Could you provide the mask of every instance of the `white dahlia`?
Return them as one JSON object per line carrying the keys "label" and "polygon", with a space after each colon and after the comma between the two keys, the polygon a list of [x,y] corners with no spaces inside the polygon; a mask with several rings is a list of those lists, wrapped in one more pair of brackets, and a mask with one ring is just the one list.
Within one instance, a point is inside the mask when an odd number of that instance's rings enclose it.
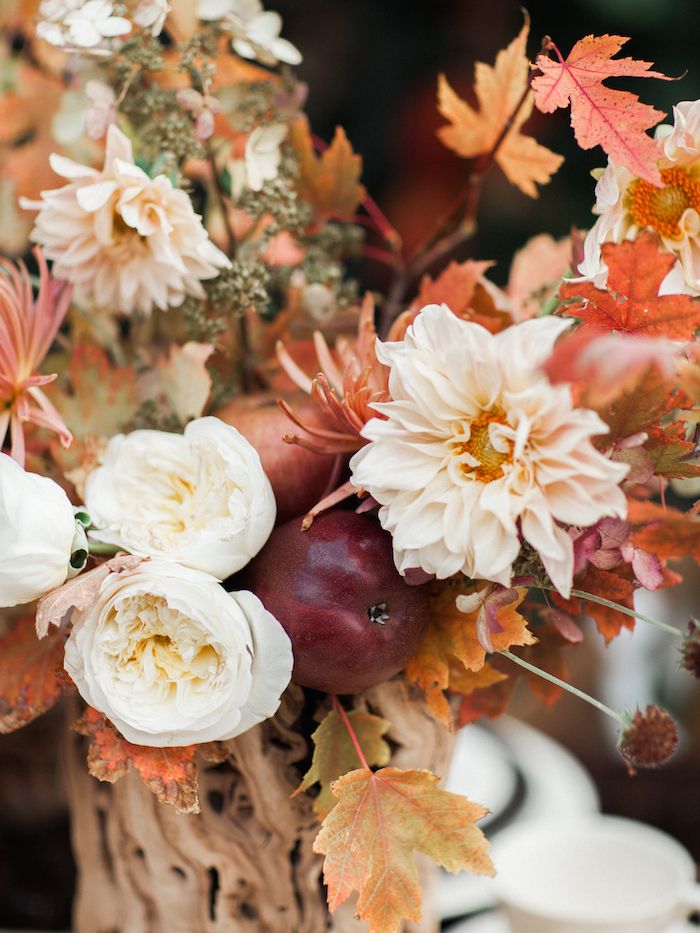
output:
{"label": "white dahlia", "polygon": [[555,340],[571,323],[554,317],[529,320],[493,335],[481,326],[457,318],[445,305],[424,307],[401,342],[378,344],[377,357],[390,368],[389,387],[392,401],[372,405],[382,417],[371,419],[360,433],[370,442],[351,459],[352,482],[370,493],[380,504],[379,516],[382,526],[392,534],[396,565],[400,572],[418,567],[443,579],[460,571],[471,577],[508,585],[523,541],[534,547],[554,585],[565,596],[570,591],[573,569],[573,546],[565,525],[590,526],[604,516],[625,516],[625,497],[619,487],[628,467],[609,460],[594,448],[590,438],[607,432],[606,424],[591,410],[574,408],[569,387],[551,385],[539,367],[550,356]]}
{"label": "white dahlia", "polygon": [[136,310],[148,315],[154,306],[163,309],[181,304],[187,295],[204,297],[200,280],[214,278],[221,268],[230,266],[229,260],[210,240],[185,191],[175,188],[165,175],[150,177],[134,161],[130,140],[114,125],[108,128],[104,167],[99,171],[55,154],[50,159],[53,170],[70,181],[64,187],[42,192],[41,202],[22,201],[22,206],[39,211],[31,239],[43,245],[46,257],[54,261],[53,274],[76,285],[76,298],[126,314]]}
{"label": "white dahlia", "polygon": [[639,230],[650,230],[658,234],[665,249],[677,257],[677,262],[662,283],[660,294],[700,294],[700,101],[682,102],[673,108],[674,125],[658,127],[656,139],[659,153],[657,162],[663,183],[662,187],[656,187],[610,160],[598,180],[594,213],[600,216],[585,238],[583,262],[578,267],[582,276],[600,286],[604,286],[608,271],[601,257],[601,246],[608,242],[618,243],[626,239],[634,239]]}

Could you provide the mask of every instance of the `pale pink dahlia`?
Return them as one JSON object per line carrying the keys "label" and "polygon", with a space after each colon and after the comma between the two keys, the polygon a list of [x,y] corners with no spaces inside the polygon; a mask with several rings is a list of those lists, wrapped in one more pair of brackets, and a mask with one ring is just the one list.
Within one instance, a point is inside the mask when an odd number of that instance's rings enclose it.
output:
{"label": "pale pink dahlia", "polygon": [[565,526],[589,527],[604,516],[626,517],[626,501],[619,485],[627,473],[627,466],[612,462],[595,449],[590,439],[609,430],[594,411],[574,407],[568,386],[552,386],[541,369],[558,337],[571,323],[553,316],[530,320],[493,335],[479,325],[458,319],[447,306],[430,305],[419,314],[402,341],[378,344],[377,357],[390,368],[389,391],[392,401],[372,404],[381,417],[372,418],[360,432],[370,442],[351,458],[352,482],[370,493],[380,504],[379,516],[382,526],[392,534],[396,565],[401,573],[416,567],[443,579],[458,572],[507,586],[524,541],[536,550],[555,587],[566,596],[570,590],[574,566],[572,541]]}
{"label": "pale pink dahlia", "polygon": [[163,310],[181,304],[187,295],[204,297],[201,280],[214,278],[221,268],[230,266],[229,260],[210,240],[185,191],[174,187],[165,175],[150,176],[135,164],[130,141],[114,124],[108,128],[104,167],[99,171],[55,154],[50,157],[54,172],[70,180],[64,187],[42,192],[41,202],[24,201],[22,206],[39,210],[32,236],[33,241],[43,244],[46,256],[54,261],[54,274],[76,285],[76,298],[125,314],[137,310],[148,315],[154,306]]}

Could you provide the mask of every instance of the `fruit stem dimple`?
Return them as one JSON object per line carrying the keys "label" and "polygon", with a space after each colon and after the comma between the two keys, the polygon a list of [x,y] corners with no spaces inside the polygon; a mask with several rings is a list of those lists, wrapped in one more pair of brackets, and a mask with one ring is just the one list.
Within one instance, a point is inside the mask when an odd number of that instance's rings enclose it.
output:
{"label": "fruit stem dimple", "polygon": [[370,621],[384,626],[390,618],[386,602],[382,602],[371,606],[367,609],[368,616]]}

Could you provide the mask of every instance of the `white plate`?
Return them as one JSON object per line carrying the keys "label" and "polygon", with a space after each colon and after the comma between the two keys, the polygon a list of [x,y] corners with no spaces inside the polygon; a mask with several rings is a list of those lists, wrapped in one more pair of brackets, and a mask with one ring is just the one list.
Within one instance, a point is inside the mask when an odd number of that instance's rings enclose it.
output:
{"label": "white plate", "polygon": [[[499,912],[494,912],[466,920],[450,926],[448,933],[512,933],[511,928],[503,915]],[[668,929],[668,933],[686,933],[697,932],[699,928],[689,923],[681,922]]]}
{"label": "white plate", "polygon": [[[541,732],[509,716],[504,716],[486,726],[479,724],[465,727],[459,735],[447,783],[448,789],[489,807],[493,813],[480,823],[489,836],[489,825],[502,815],[513,798],[520,774],[524,784],[524,796],[509,824],[546,815],[575,815],[600,810],[599,798],[593,781],[578,760],[559,744]],[[495,904],[495,897],[492,879],[463,873],[452,875],[445,872],[440,875],[438,906],[442,918],[457,917]]]}

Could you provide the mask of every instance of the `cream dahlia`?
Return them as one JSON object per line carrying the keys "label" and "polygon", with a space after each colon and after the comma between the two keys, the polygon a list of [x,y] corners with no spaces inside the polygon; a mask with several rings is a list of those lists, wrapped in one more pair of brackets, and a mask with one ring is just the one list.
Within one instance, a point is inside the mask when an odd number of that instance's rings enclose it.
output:
{"label": "cream dahlia", "polygon": [[131,142],[114,124],[108,128],[104,166],[101,172],[53,153],[50,161],[55,172],[70,180],[64,187],[42,192],[41,202],[22,201],[22,206],[39,211],[31,238],[44,246],[45,255],[54,261],[53,274],[76,285],[76,298],[126,314],[136,310],[148,315],[154,306],[163,310],[181,304],[187,295],[204,297],[200,280],[216,277],[220,268],[230,266],[228,258],[211,242],[185,191],[175,188],[165,175],[150,177],[134,161]]}
{"label": "cream dahlia", "polygon": [[590,526],[603,516],[625,517],[625,498],[619,486],[628,468],[609,460],[594,448],[590,439],[607,431],[605,423],[591,410],[574,408],[569,388],[550,384],[541,369],[559,335],[571,325],[565,320],[549,317],[530,320],[493,335],[479,325],[458,319],[446,305],[425,307],[400,342],[378,344],[377,357],[390,368],[389,389],[392,400],[372,405],[383,418],[372,418],[361,432],[371,442],[351,458],[352,484],[368,491],[380,504],[379,521],[392,535],[397,568],[402,572],[418,567],[442,579],[460,571],[471,577],[508,585],[523,542],[528,542],[537,552],[554,585],[564,596],[569,594],[573,571],[573,546],[565,525]]}
{"label": "cream dahlia", "polygon": [[599,287],[605,284],[608,271],[600,255],[603,243],[634,239],[639,230],[656,231],[666,249],[677,257],[677,262],[662,284],[660,294],[683,293],[700,296],[700,100],[692,102],[682,102],[673,108],[674,124],[657,129],[658,162],[664,186],[658,188],[610,160],[597,182],[594,212],[600,216],[587,235],[584,246],[584,259],[578,268],[584,278],[593,280]]}

